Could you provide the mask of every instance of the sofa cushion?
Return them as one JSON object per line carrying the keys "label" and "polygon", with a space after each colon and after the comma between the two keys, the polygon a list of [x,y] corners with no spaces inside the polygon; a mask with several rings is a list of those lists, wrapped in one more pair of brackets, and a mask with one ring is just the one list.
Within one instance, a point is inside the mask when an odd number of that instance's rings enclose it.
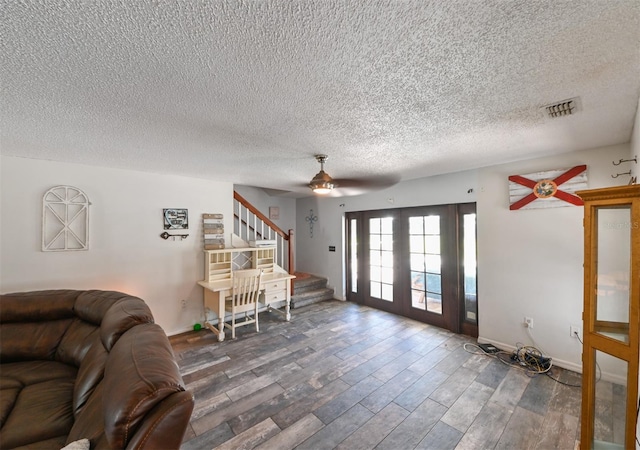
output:
{"label": "sofa cushion", "polygon": [[40,322],[70,318],[74,316],[73,309],[75,302],[82,291],[70,290],[49,290],[47,291],[41,291],[3,294],[0,306],[0,323],[25,322]]}
{"label": "sofa cushion", "polygon": [[99,336],[95,336],[93,344],[83,359],[78,372],[74,389],[73,400],[73,406],[74,414],[76,418],[96,388],[103,378],[105,364],[108,357],[108,353],[102,344]]}
{"label": "sofa cushion", "polygon": [[62,450],[89,450],[90,448],[90,442],[88,439],[84,438],[84,439],[77,440],[70,443],[61,449]]}
{"label": "sofa cushion", "polygon": [[69,290],[53,290],[22,293],[4,294],[0,303],[0,362],[29,361],[36,359],[44,359],[49,360],[54,358],[57,348],[74,317],[74,305],[81,291]]}
{"label": "sofa cushion", "polygon": [[47,322],[17,323],[3,323],[0,329],[0,362],[4,363],[20,361],[45,360],[52,360],[56,354],[57,348],[73,319],[54,320]]}
{"label": "sofa cushion", "polygon": [[[12,448],[44,441],[63,442],[73,424],[72,399],[77,368],[69,365],[53,361],[35,361],[3,364],[0,376],[2,389],[0,393],[2,409],[2,420],[0,438],[0,448]],[[38,426],[34,427],[35,422]]]}
{"label": "sofa cushion", "polygon": [[87,290],[89,291],[82,291],[78,296],[74,306],[74,312],[76,316],[84,321],[91,323],[95,325],[100,325],[108,310],[116,303],[124,299],[135,298],[127,294],[115,291]]}
{"label": "sofa cushion", "polygon": [[76,417],[74,424],[67,437],[67,443],[77,440],[85,438],[89,439],[92,448],[109,448],[109,444],[105,435],[105,420],[103,402],[105,398],[104,387],[104,382],[102,379],[95,388],[92,394],[88,397],[86,402],[82,407],[79,414]]}
{"label": "sofa cushion", "polygon": [[23,386],[20,381],[12,378],[2,377],[0,374],[0,428],[6,421],[7,417],[8,417]]}
{"label": "sofa cushion", "polygon": [[119,338],[128,330],[140,324],[153,323],[154,319],[152,314],[149,308],[144,301],[136,297],[127,296],[125,300],[120,301],[112,305],[106,312],[102,320],[100,331],[102,342],[106,350],[110,351]]}
{"label": "sofa cushion", "polygon": [[84,357],[95,340],[99,335],[99,327],[95,325],[76,318],[75,317],[69,325],[62,338],[57,348],[54,358],[55,360],[80,367]]}

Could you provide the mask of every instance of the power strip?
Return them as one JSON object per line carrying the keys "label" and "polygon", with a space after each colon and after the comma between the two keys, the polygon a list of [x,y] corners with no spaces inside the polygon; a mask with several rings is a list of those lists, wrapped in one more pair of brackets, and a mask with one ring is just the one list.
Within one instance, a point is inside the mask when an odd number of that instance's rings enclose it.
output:
{"label": "power strip", "polygon": [[478,344],[478,348],[479,347],[486,353],[493,354],[501,351],[502,350],[498,348],[491,344]]}

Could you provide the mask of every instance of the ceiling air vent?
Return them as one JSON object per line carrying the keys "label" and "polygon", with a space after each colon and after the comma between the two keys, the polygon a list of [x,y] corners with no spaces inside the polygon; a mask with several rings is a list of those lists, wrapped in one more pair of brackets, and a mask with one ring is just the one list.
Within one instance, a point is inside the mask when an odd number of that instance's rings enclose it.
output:
{"label": "ceiling air vent", "polygon": [[569,99],[565,100],[552,104],[544,106],[541,108],[544,112],[545,116],[551,119],[557,118],[565,116],[574,115],[582,109],[580,99],[579,97]]}

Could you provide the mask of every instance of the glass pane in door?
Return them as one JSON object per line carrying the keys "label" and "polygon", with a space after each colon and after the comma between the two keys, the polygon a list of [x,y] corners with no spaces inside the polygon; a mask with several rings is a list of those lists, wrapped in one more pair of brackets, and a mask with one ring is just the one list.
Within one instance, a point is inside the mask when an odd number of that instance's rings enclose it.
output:
{"label": "glass pane in door", "polygon": [[598,373],[607,372],[614,381],[600,379],[595,385],[595,409],[593,429],[594,433],[594,441],[591,448],[596,449],[623,449],[625,444],[626,408],[626,390],[628,366],[627,362],[600,351],[596,351],[595,365],[597,363]]}
{"label": "glass pane in door", "polygon": [[369,218],[369,262],[370,296],[379,299],[391,302],[393,301],[393,281],[394,277],[393,262],[393,217],[385,218]]}
{"label": "glass pane in door", "polygon": [[595,332],[623,342],[628,342],[630,298],[631,246],[631,235],[632,225],[629,207],[600,207],[596,209],[597,219],[597,277],[595,291]]}
{"label": "glass pane in door", "polygon": [[463,273],[464,281],[463,285],[464,293],[464,320],[475,323],[477,322],[477,273],[476,250],[476,214],[463,214]]}
{"label": "glass pane in door", "polygon": [[411,306],[417,309],[429,311],[438,314],[442,314],[441,258],[440,243],[440,216],[436,215],[409,217],[409,238],[411,293]]}

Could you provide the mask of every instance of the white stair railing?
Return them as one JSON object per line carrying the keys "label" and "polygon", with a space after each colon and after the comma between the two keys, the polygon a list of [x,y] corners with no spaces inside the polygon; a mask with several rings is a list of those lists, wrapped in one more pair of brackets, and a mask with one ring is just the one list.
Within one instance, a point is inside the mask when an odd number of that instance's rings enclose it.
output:
{"label": "white stair railing", "polygon": [[239,194],[234,191],[234,203],[233,207],[234,219],[234,233],[243,240],[248,243],[252,241],[271,240],[275,242],[276,250],[276,263],[289,273],[294,273],[293,247],[293,230],[285,232],[278,227]]}

